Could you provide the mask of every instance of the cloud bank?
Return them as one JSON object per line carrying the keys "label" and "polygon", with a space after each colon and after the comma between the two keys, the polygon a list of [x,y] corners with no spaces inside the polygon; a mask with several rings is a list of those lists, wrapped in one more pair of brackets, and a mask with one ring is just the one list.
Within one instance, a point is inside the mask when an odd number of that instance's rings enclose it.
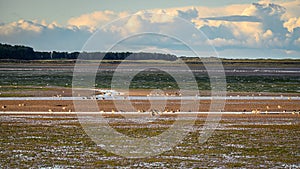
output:
{"label": "cloud bank", "polygon": [[[245,5],[232,5],[220,8],[213,8],[197,6],[166,9],[156,9],[143,11],[139,11],[133,14],[129,12],[99,11],[71,18],[66,25],[59,25],[55,23],[47,23],[44,21],[31,21],[21,20],[14,22],[0,24],[0,39],[1,43],[22,44],[31,46],[38,50],[45,50],[80,51],[86,42],[93,34],[97,33],[102,39],[103,44],[99,44],[99,50],[107,48],[115,42],[128,36],[135,32],[161,32],[175,34],[179,37],[187,37],[195,50],[203,50],[205,46],[212,44],[217,50],[221,57],[248,58],[300,58],[300,13],[298,9],[300,2],[296,0],[277,4],[266,2],[262,2]],[[184,45],[180,45],[178,41],[164,37],[152,36],[147,35],[129,39],[120,46],[117,50],[141,50],[168,51],[180,55],[192,55]],[[208,39],[195,40],[196,33],[190,27],[191,24],[195,29],[203,32]],[[112,20],[118,20],[112,24],[110,24]],[[149,13],[159,14],[149,16]],[[126,18],[121,20],[117,18]]]}

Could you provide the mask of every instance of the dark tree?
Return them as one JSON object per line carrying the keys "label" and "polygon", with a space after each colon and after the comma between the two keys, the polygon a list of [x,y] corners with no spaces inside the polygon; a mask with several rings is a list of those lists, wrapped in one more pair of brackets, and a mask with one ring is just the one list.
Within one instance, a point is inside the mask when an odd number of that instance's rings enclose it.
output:
{"label": "dark tree", "polygon": [[33,48],[29,47],[16,45],[14,46],[6,44],[0,44],[0,59],[24,60],[38,60],[61,59],[77,59],[80,55],[80,59],[93,60],[122,60],[126,59],[131,60],[161,60],[174,61],[178,59],[175,55],[156,53],[148,53],[140,52],[142,53],[122,52],[110,52],[106,53],[102,52],[94,52],[90,53],[84,52],[81,53],[77,52],[67,53],[69,52],[59,52],[55,51],[51,52],[44,52],[34,51]]}

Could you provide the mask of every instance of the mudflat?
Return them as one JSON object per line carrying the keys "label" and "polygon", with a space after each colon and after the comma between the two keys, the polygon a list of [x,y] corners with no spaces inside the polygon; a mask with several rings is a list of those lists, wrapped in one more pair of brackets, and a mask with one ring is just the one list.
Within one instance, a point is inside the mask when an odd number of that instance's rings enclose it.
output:
{"label": "mudflat", "polygon": [[[257,111],[257,113],[262,113],[275,112],[284,113],[299,112],[300,108],[300,100],[250,100],[240,99],[238,100],[226,100],[224,109],[220,110],[226,112],[248,112]],[[74,104],[72,100],[25,100],[0,100],[0,112],[14,111],[37,112],[75,112]],[[110,112],[124,111],[127,109],[122,109],[118,105],[121,101],[107,100],[82,100],[76,102],[80,104],[84,104],[94,102],[98,103],[99,111]],[[158,102],[150,102],[146,100],[130,100],[131,104],[135,110],[130,110],[133,111],[140,112],[151,111],[151,104],[155,104]],[[165,104],[161,110],[157,110],[162,112],[167,111],[177,112],[181,110],[181,102],[177,100],[168,100]],[[202,100],[200,101],[191,101],[198,105],[199,109],[197,110],[200,112],[210,112],[211,100]],[[184,109],[188,112],[190,110]],[[88,112],[89,110],[85,110]]]}

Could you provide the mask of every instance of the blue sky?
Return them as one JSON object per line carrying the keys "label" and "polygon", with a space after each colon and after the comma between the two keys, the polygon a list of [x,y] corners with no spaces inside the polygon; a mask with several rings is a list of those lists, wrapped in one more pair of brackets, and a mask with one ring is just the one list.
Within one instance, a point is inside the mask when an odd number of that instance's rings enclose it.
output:
{"label": "blue sky", "polygon": [[[162,1],[118,0],[105,1],[101,0],[92,0],[84,2],[80,0],[25,0],[14,0],[6,1],[0,0],[0,43],[29,45],[37,50],[48,51],[56,50],[63,51],[80,51],[88,48],[84,46],[92,36],[99,41],[99,45],[93,50],[106,50],[116,42],[136,33],[151,32],[170,34],[182,39],[192,48],[203,55],[217,55],[229,58],[300,58],[300,4],[299,0],[284,1],[278,0],[274,1],[222,0],[201,1],[197,0],[182,1],[166,0]],[[118,50],[143,51],[167,51],[174,54],[192,56],[193,54],[185,48],[183,44],[171,38],[161,37],[140,36],[120,44]],[[205,46],[213,46],[217,53],[204,51]],[[179,18],[183,18],[187,23],[172,18]],[[155,13],[156,16],[149,16],[145,13]]]}

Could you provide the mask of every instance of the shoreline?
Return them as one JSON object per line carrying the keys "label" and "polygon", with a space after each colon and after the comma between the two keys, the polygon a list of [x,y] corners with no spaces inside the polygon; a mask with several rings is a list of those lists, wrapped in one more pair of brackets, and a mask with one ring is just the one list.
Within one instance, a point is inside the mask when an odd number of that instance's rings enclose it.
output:
{"label": "shoreline", "polygon": [[[267,100],[263,99],[258,100],[252,99],[230,99],[226,100],[218,99],[212,100],[208,99],[202,100],[145,100],[128,100],[101,100],[91,99],[69,100],[62,100],[62,98],[48,98],[51,100],[27,100],[23,98],[20,100],[10,99],[12,100],[0,100],[0,112],[76,112],[75,104],[85,111],[89,112],[89,111],[118,112],[118,111],[123,112],[151,112],[153,109],[161,112],[178,112],[182,111],[187,112],[208,112],[212,111],[225,112],[254,112],[259,113],[278,112],[282,113],[291,112],[300,112],[300,98],[297,99],[280,97],[281,99],[272,99]],[[214,102],[218,104],[224,104],[224,107],[220,107],[216,110],[211,106]],[[190,111],[186,104],[192,105]],[[97,106],[93,108],[89,106]]]}
{"label": "shoreline", "polygon": [[215,96],[212,97],[208,96],[181,96],[183,97],[177,96],[166,97],[164,96],[152,96],[154,97],[148,96],[116,96],[114,97],[110,96],[108,97],[104,96],[100,98],[99,98],[77,97],[0,97],[0,101],[17,100],[30,100],[34,101],[41,100],[66,100],[70,101],[77,100],[125,100],[137,100],[135,101],[142,100],[173,100],[177,101],[182,100],[214,100],[212,99],[221,100],[291,100],[289,101],[296,100],[300,100],[300,96],[227,96],[223,97]]}
{"label": "shoreline", "polygon": [[[0,115],[143,115],[151,115],[151,112],[142,112],[144,113],[138,112],[32,112],[10,111],[6,112],[0,111]],[[156,115],[196,115],[210,115],[208,114],[217,115],[264,115],[291,115],[291,114],[299,116],[299,112],[294,113],[292,112],[284,112],[286,113],[280,112],[269,112],[267,113],[263,112],[259,113],[247,112],[174,112],[176,113],[170,112],[163,112]]]}

